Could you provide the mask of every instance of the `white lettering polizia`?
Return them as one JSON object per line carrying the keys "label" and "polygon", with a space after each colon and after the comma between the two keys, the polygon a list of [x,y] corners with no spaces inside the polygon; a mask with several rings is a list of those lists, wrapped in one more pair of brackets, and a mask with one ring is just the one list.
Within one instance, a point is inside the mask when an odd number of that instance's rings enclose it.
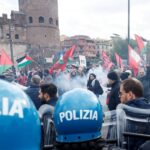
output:
{"label": "white lettering polizia", "polygon": [[7,116],[11,116],[18,115],[19,118],[23,118],[24,117],[22,104],[21,101],[15,100],[14,100],[12,105],[10,107],[9,101],[7,97],[3,97],[1,102],[1,106],[2,106],[0,111],[0,115]]}
{"label": "white lettering polizia", "polygon": [[89,110],[81,110],[77,112],[76,110],[71,110],[73,111],[60,112],[59,114],[60,122],[63,122],[64,120],[64,119],[68,121],[75,120],[98,120],[98,112],[97,111]]}

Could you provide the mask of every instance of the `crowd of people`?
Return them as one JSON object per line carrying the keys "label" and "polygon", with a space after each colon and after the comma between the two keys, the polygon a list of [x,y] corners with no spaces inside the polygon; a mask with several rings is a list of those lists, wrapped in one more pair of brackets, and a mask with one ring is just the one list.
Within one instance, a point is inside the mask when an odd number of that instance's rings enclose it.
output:
{"label": "crowd of people", "polygon": [[[121,71],[117,70],[112,70],[108,72],[103,70],[101,66],[93,66],[88,69],[81,67],[71,66],[73,67],[63,72],[59,70],[51,75],[47,69],[42,72],[39,68],[34,68],[26,74],[22,69],[16,79],[16,82],[21,85],[28,87],[23,91],[29,96],[22,99],[26,99],[30,98],[36,110],[33,111],[38,111],[40,107],[46,104],[52,106],[54,109],[54,116],[50,119],[54,120],[57,136],[55,146],[56,149],[100,149],[106,145],[106,141],[101,137],[101,132],[100,132],[103,121],[104,114],[103,109],[100,103],[102,103],[102,95],[105,95],[105,104],[108,108],[108,111],[116,110],[120,103],[133,107],[141,109],[145,109],[150,110],[150,77],[149,67],[146,71],[144,67],[139,68],[139,75],[135,78],[131,70],[127,69]],[[7,88],[10,86],[2,82],[2,83],[6,88],[7,93],[1,96],[1,99],[5,97],[10,94],[16,94],[13,90],[11,91],[7,90]],[[9,112],[10,115],[15,116],[18,112],[17,109],[21,108],[23,114],[23,109],[19,104],[19,108],[14,109],[14,114],[12,115],[12,111]],[[0,116],[1,120],[3,114],[5,117],[6,111],[2,111],[2,115]],[[1,76],[2,81],[7,79],[3,76]],[[1,108],[6,106],[1,103]],[[12,104],[14,100],[10,97]],[[145,139],[144,143],[145,142],[149,143]],[[80,90],[76,89],[80,87]],[[3,89],[0,89],[1,93]]]}

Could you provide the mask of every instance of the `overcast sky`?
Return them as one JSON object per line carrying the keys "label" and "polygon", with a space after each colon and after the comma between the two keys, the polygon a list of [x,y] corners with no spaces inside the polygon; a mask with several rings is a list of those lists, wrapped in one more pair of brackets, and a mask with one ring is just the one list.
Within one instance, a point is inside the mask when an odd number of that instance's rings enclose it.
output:
{"label": "overcast sky", "polygon": [[[92,38],[110,38],[114,32],[124,37],[127,37],[127,4],[128,0],[58,0],[59,4],[59,17],[60,35],[64,34],[69,36],[78,35],[87,35],[91,37]],[[131,0],[131,35],[134,39],[134,34],[137,34],[149,40],[150,40],[150,5],[150,0]],[[8,17],[10,15],[10,11],[13,10],[18,10],[18,0],[0,0],[0,15],[3,13],[8,13]]]}

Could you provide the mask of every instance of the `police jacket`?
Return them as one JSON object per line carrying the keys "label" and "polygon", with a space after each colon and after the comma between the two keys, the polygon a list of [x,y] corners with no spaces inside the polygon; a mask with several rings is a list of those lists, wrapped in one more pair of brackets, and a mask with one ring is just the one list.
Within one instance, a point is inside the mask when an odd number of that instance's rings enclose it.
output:
{"label": "police jacket", "polygon": [[150,109],[150,104],[148,104],[147,100],[145,98],[141,97],[142,98],[138,98],[130,101],[125,104],[132,107],[134,107],[144,109]]}

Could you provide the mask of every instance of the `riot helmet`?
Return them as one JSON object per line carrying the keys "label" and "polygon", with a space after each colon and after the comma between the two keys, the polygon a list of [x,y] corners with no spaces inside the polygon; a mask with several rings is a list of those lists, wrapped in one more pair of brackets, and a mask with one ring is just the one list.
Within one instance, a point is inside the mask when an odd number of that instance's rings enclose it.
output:
{"label": "riot helmet", "polygon": [[55,107],[54,114],[54,122],[56,130],[56,141],[59,142],[81,142],[96,139],[100,137],[101,136],[101,132],[100,132],[102,124],[102,115],[103,117],[102,109],[101,105],[96,96],[92,92],[85,89],[76,88],[65,93],[60,97]]}
{"label": "riot helmet", "polygon": [[41,127],[39,118],[35,107],[32,102],[26,94],[18,87],[12,84],[2,80],[0,80],[0,149],[7,150],[28,150],[26,149],[34,150],[38,150],[40,149],[41,139]]}

